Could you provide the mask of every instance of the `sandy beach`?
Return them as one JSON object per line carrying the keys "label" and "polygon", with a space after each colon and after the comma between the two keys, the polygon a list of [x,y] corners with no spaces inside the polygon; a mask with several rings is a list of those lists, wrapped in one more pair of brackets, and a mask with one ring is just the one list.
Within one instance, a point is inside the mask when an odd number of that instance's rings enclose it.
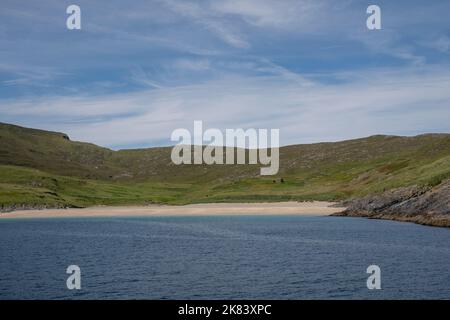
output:
{"label": "sandy beach", "polygon": [[125,206],[119,207],[101,206],[79,209],[72,208],[66,209],[19,210],[0,214],[0,219],[17,218],[41,218],[84,217],[112,217],[155,216],[199,216],[222,215],[270,215],[274,214],[285,215],[312,215],[317,216],[330,215],[342,211],[343,208],[329,207],[335,203],[327,202],[315,201],[317,202],[290,202],[268,203],[221,203],[195,204],[180,206],[160,205],[138,206]]}

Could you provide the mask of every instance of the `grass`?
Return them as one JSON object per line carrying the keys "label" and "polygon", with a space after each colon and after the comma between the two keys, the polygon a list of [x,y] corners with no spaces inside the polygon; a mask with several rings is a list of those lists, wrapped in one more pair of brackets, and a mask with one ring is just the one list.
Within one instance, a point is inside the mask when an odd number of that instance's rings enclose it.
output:
{"label": "grass", "polygon": [[170,162],[170,148],[157,148],[114,151],[91,144],[70,141],[64,134],[24,128],[0,123],[0,205],[71,206],[81,207],[95,205],[122,205],[155,203],[182,204],[208,202],[246,202],[302,200],[338,200],[380,192],[394,188],[416,184],[434,186],[450,178],[450,135],[423,135],[415,137],[377,136],[341,142],[288,146],[280,149],[280,170],[277,176],[259,176],[259,165],[186,165],[176,166]]}
{"label": "grass", "polygon": [[149,183],[113,182],[66,177],[47,173],[34,169],[12,166],[1,165],[0,170],[0,202],[4,205],[20,204],[43,205],[65,205],[79,207],[94,205],[115,205],[161,203],[183,203],[181,195],[188,193],[192,186],[184,184],[174,185],[169,185],[162,183]]}

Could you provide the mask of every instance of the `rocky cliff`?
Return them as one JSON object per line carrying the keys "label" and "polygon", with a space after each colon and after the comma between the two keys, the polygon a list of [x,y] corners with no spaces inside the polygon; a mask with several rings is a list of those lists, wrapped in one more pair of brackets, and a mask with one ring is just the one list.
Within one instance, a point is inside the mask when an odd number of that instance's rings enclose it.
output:
{"label": "rocky cliff", "polygon": [[434,187],[422,187],[414,186],[403,188],[394,189],[380,194],[367,196],[362,198],[347,200],[342,203],[348,209],[335,215],[344,216],[355,216],[413,222],[421,224],[446,227],[450,227],[450,179]]}

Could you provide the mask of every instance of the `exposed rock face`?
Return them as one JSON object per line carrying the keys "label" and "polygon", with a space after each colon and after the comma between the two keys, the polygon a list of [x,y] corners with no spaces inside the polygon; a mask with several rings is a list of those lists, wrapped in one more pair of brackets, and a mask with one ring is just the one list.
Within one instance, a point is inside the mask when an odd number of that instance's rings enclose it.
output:
{"label": "exposed rock face", "polygon": [[41,204],[13,204],[11,205],[0,205],[0,214],[2,213],[11,212],[17,210],[34,210],[53,209],[63,209],[68,208],[74,206],[70,206],[62,204],[49,205]]}
{"label": "exposed rock face", "polygon": [[450,227],[450,179],[433,188],[420,187],[415,186],[391,190],[380,194],[367,196],[363,198],[344,201],[343,205],[347,207],[345,211],[335,214],[341,216],[357,216],[382,219],[386,219],[415,222],[421,224],[446,227]]}

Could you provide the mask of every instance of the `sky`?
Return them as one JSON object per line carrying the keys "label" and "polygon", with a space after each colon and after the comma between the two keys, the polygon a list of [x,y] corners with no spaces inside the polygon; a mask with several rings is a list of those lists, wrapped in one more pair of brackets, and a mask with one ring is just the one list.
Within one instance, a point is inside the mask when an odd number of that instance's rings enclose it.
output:
{"label": "sky", "polygon": [[[171,145],[170,137],[173,130],[180,128],[192,130],[194,120],[202,120],[204,128],[245,128],[280,129],[280,145],[350,139],[377,134],[410,135],[433,132],[450,132],[450,0],[421,1],[415,0],[382,1],[340,0],[221,0],[209,1],[175,0],[120,1],[116,0],[42,0],[38,1],[0,0],[0,122],[67,133],[74,140],[85,141],[116,149]],[[66,7],[76,3],[81,9],[81,30],[68,30],[66,26]],[[381,30],[370,30],[366,27],[367,7],[373,4],[381,8]]]}

